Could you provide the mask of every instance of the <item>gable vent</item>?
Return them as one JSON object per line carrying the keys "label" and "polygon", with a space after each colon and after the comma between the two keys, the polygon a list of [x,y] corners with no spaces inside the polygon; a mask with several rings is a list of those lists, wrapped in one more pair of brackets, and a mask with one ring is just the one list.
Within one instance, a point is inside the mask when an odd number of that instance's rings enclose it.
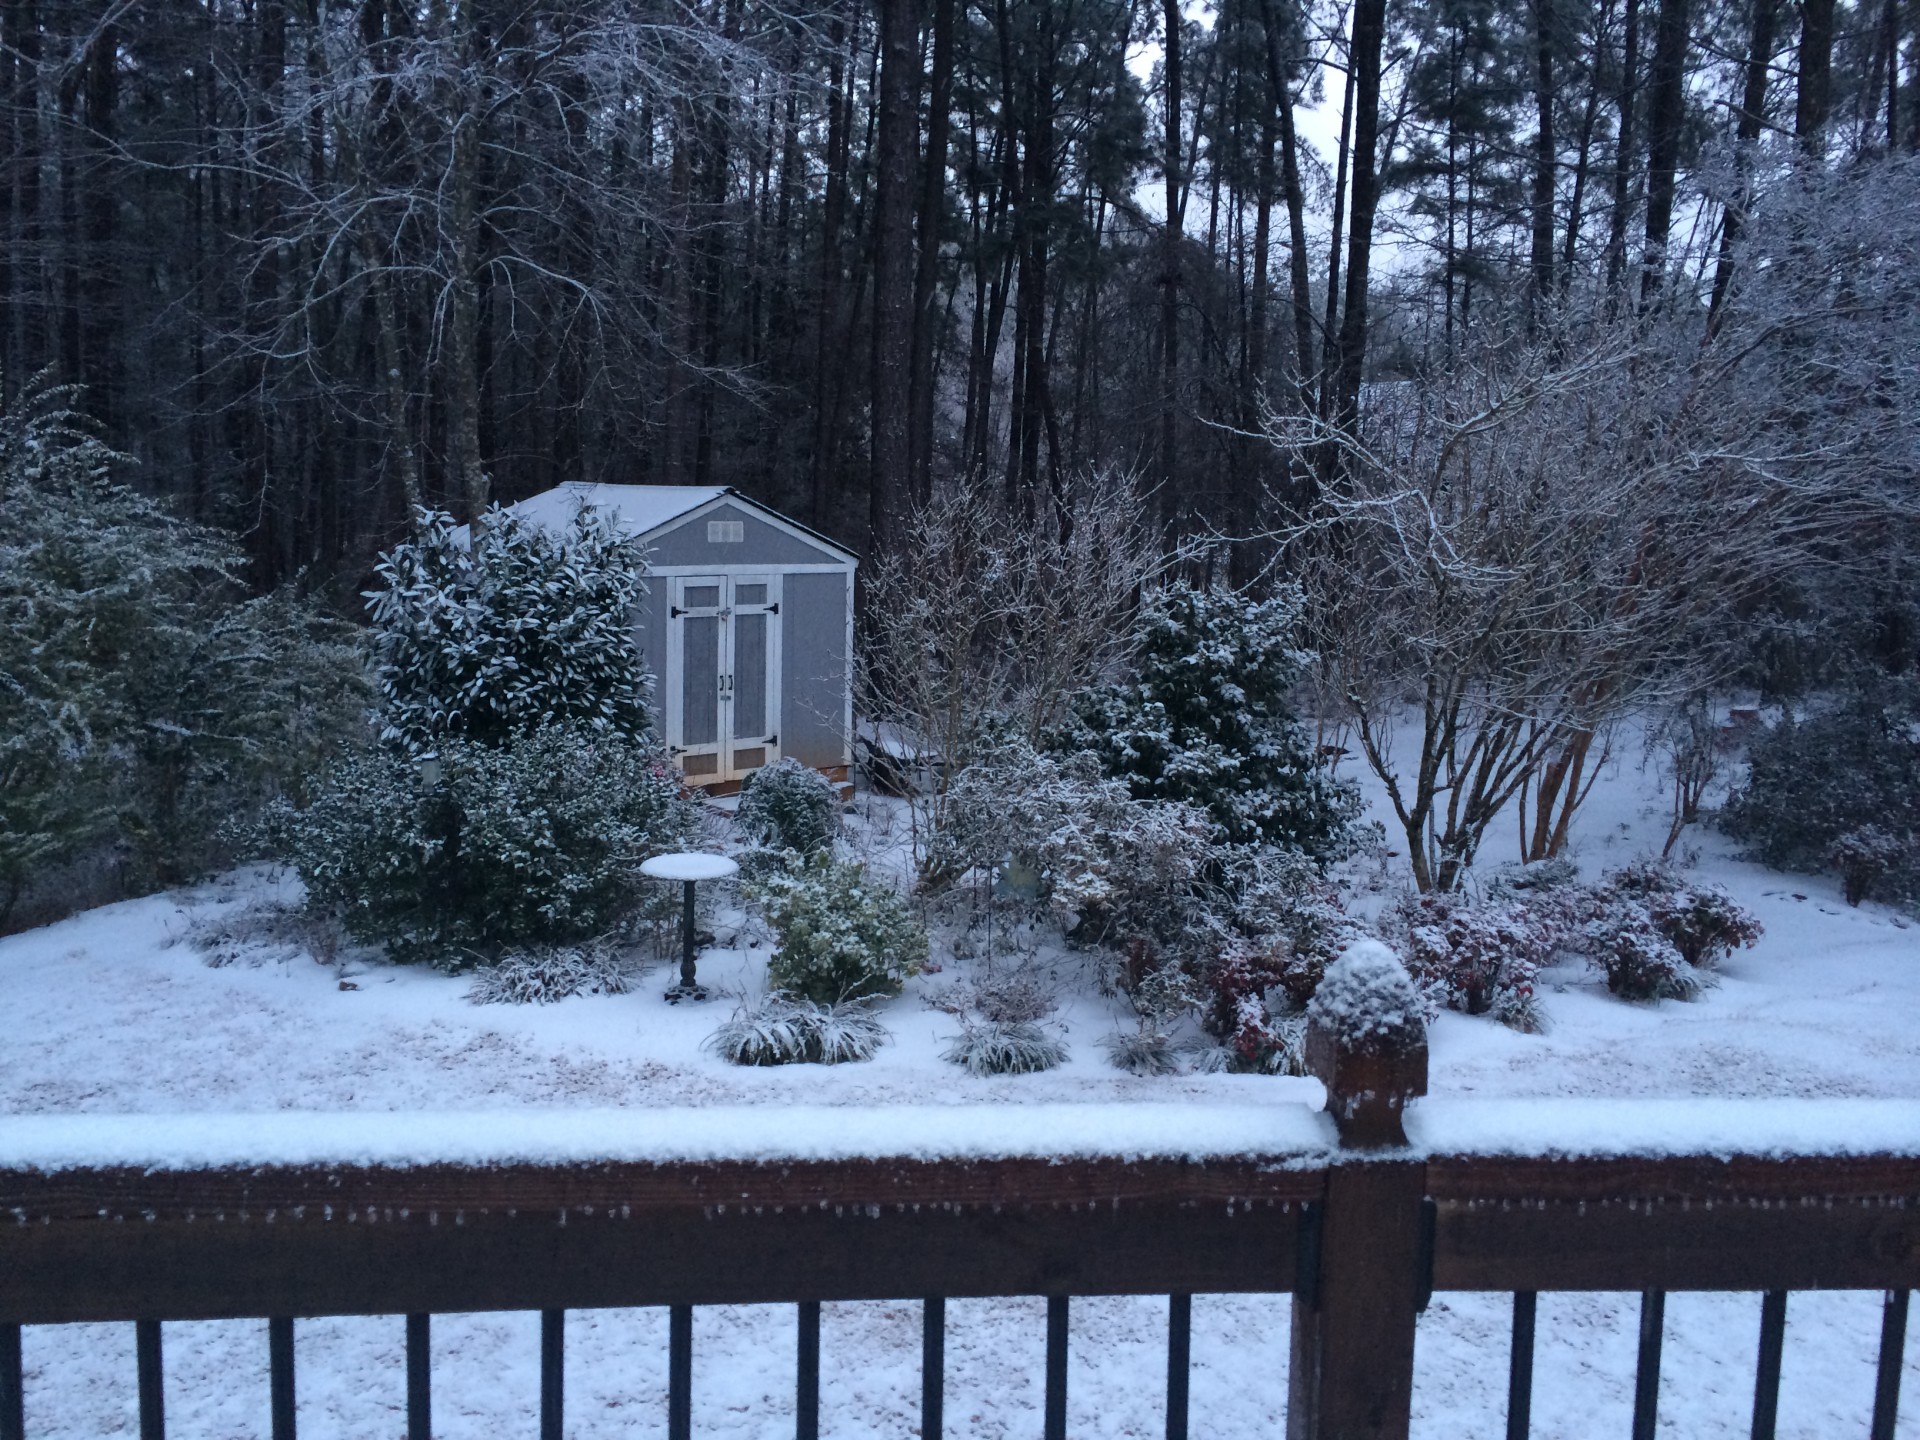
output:
{"label": "gable vent", "polygon": [[707,538],[710,543],[741,543],[744,539],[744,522],[739,520],[709,520],[707,524]]}

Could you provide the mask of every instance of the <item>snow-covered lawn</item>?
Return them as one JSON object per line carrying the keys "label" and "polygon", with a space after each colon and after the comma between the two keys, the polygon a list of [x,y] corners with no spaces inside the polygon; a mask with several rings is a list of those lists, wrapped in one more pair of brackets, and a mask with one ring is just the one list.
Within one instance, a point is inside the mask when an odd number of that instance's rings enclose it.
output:
{"label": "snow-covered lawn", "polygon": [[[1059,962],[1070,1063],[1044,1076],[972,1080],[938,1057],[956,1022],[924,1003],[962,968],[922,977],[885,1010],[893,1040],[870,1064],[742,1071],[701,1049],[727,1005],[667,1006],[663,968],[636,993],[529,1008],[470,1005],[463,979],[358,961],[349,984],[302,954],[255,954],[216,969],[185,938],[210,915],[251,905],[285,882],[251,871],[192,891],[115,905],[0,942],[0,1114],[409,1111],[785,1104],[860,1106],[1057,1102],[1318,1103],[1315,1082],[1219,1075],[1140,1080],[1112,1070],[1097,1042],[1123,1021],[1069,957]],[[1777,875],[1734,861],[1720,836],[1694,832],[1701,874],[1724,885],[1768,927],[1764,940],[1725,963],[1719,984],[1694,1004],[1624,1005],[1578,966],[1544,976],[1549,1033],[1521,1036],[1490,1021],[1445,1014],[1431,1035],[1434,1095],[1636,1097],[1920,1097],[1920,927],[1884,907],[1846,908],[1831,880]],[[1534,1434],[1572,1437],[1624,1434],[1630,1412],[1637,1298],[1572,1294],[1542,1298]],[[1790,1306],[1780,1435],[1817,1438],[1866,1432],[1878,1331],[1878,1296],[1804,1294]],[[1283,1297],[1203,1297],[1195,1302],[1194,1434],[1275,1434],[1286,1388],[1287,1303]],[[1688,1438],[1746,1434],[1759,1304],[1756,1296],[1676,1295],[1669,1301],[1661,1434]],[[1044,1315],[1040,1301],[956,1302],[949,1310],[949,1434],[992,1436],[1038,1432]],[[919,1311],[913,1303],[826,1306],[823,1424],[836,1437],[909,1435],[917,1426]],[[695,1425],[700,1434],[765,1438],[791,1433],[793,1329],[788,1309],[703,1309],[696,1318]],[[1076,1301],[1069,1419],[1076,1435],[1158,1434],[1164,1378],[1164,1299]],[[538,1388],[534,1316],[445,1317],[435,1328],[436,1428],[447,1437],[530,1434]],[[1422,1437],[1496,1434],[1503,1410],[1508,1318],[1503,1296],[1441,1295],[1421,1323],[1415,1430]],[[395,1438],[404,1432],[399,1319],[303,1321],[298,1329],[303,1434]],[[642,1312],[582,1312],[569,1318],[569,1435],[665,1434],[665,1315]],[[39,1437],[136,1434],[131,1325],[30,1329],[26,1342],[29,1434]],[[168,1422],[177,1437],[265,1434],[265,1324],[236,1322],[168,1326]],[[1662,800],[1629,762],[1603,779],[1577,831],[1579,857],[1590,872],[1625,862],[1665,834]],[[708,951],[701,977],[732,990],[756,986],[764,949]],[[1920,1326],[1908,1337],[1908,1405],[1899,1434],[1920,1438]],[[1498,827],[1487,860],[1512,849]]]}

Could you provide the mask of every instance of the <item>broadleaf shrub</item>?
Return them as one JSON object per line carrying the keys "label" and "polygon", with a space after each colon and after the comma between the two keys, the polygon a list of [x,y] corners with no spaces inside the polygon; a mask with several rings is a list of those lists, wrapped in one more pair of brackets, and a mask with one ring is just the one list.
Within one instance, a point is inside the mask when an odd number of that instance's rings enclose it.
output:
{"label": "broadleaf shrub", "polygon": [[[1873,894],[1898,902],[1920,899],[1920,718],[1910,697],[1861,692],[1804,719],[1787,718],[1751,742],[1747,780],[1737,788],[1719,818],[1722,829],[1747,844],[1754,858],[1776,869],[1815,873],[1835,864],[1861,900]],[[1880,838],[1863,847],[1842,847],[1843,837],[1869,832]]]}
{"label": "broadleaf shrub", "polygon": [[829,1004],[898,993],[905,979],[918,972],[928,958],[928,935],[905,899],[859,864],[841,862],[819,852],[791,870],[770,872],[753,878],[747,888],[774,931],[779,947],[768,964],[769,985],[800,999]]}
{"label": "broadleaf shrub", "polygon": [[336,909],[348,934],[364,943],[384,945],[390,958],[458,969],[519,947],[567,944],[607,935],[631,917],[647,895],[636,867],[642,858],[679,845],[692,820],[671,769],[655,748],[610,734],[556,724],[502,747],[457,738],[442,740],[434,769],[392,749],[373,748],[349,756],[326,773],[307,807],[280,806],[269,818],[269,835],[306,884],[310,903]]}
{"label": "broadleaf shrub", "polygon": [[381,558],[377,570],[382,586],[369,594],[383,739],[416,754],[431,752],[444,736],[500,742],[543,727],[565,724],[639,740],[650,722],[649,681],[638,647],[633,615],[644,588],[640,546],[620,533],[611,518],[584,507],[561,532],[495,507],[474,536],[462,533],[444,511],[419,511],[415,536]]}
{"label": "broadleaf shrub", "polygon": [[1538,970],[1550,962],[1565,941],[1565,928],[1554,908],[1473,898],[1459,893],[1408,895],[1383,918],[1383,927],[1414,978],[1438,1004],[1473,1015],[1492,1014],[1518,1030],[1537,1031],[1543,1024],[1536,993]]}
{"label": "broadleaf shrub", "polygon": [[743,786],[735,816],[736,825],[747,839],[763,847],[806,855],[830,848],[840,828],[840,802],[837,788],[826,776],[790,757],[781,757],[778,761],[751,774]]}

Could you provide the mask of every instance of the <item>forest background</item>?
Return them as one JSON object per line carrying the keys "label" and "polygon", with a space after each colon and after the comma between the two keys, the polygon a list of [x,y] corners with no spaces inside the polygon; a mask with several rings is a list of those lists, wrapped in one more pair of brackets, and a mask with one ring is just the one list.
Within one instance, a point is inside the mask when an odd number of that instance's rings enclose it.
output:
{"label": "forest background", "polygon": [[134,482],[192,519],[240,533],[256,588],[304,575],[352,611],[375,554],[403,534],[416,502],[468,515],[568,480],[731,484],[867,552],[887,548],[918,500],[956,477],[987,482],[1024,506],[1100,472],[1142,485],[1167,536],[1225,536],[1207,552],[1244,580],[1271,557],[1270,536],[1341,461],[1335,450],[1270,444],[1273,415],[1352,425],[1368,381],[1429,375],[1560,306],[1718,304],[1763,153],[1842,170],[1920,144],[1920,3],[1899,0],[1223,0],[1207,9],[1144,0],[418,0],[12,0],[0,10],[0,372],[9,401],[43,372],[79,384],[107,442],[140,461]]}

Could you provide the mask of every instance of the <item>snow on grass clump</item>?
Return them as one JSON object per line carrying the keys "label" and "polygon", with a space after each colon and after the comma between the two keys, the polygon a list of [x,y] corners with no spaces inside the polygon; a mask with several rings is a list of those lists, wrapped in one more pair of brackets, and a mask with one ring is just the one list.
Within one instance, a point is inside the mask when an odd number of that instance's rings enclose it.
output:
{"label": "snow on grass clump", "polygon": [[639,977],[638,967],[609,943],[589,943],[584,945],[540,947],[513,953],[477,971],[466,997],[475,1004],[544,1004],[583,994],[620,995],[632,992]]}
{"label": "snow on grass clump", "polygon": [[1036,1073],[1055,1068],[1067,1060],[1067,1045],[1032,1021],[989,1021],[965,1025],[941,1056],[975,1076]]}
{"label": "snow on grass clump", "polygon": [[1329,1029],[1343,1046],[1353,1047],[1392,1044],[1416,1037],[1424,1027],[1424,1006],[1408,972],[1391,949],[1376,940],[1360,940],[1349,946],[1327,970],[1308,1008],[1309,1021]]}
{"label": "snow on grass clump", "polygon": [[767,1066],[803,1063],[834,1064],[870,1060],[889,1036],[883,1025],[864,1007],[855,1003],[821,1004],[775,990],[754,1002],[743,1002],[730,1019],[705,1041],[706,1047],[734,1065]]}

